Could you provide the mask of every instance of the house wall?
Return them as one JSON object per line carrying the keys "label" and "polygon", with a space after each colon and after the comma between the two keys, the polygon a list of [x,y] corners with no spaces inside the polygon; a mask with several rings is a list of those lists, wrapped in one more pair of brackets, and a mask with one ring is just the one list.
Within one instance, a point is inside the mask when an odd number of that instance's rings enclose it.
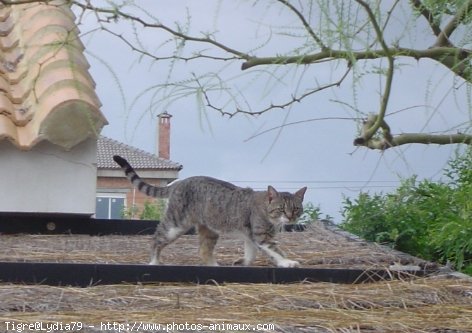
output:
{"label": "house wall", "polygon": [[0,192],[0,212],[45,213],[79,214],[92,215],[95,211],[96,177],[96,155],[97,143],[95,139],[88,139],[68,151],[45,141],[39,143],[27,152],[19,150],[6,140],[0,141],[0,177],[1,181]]}

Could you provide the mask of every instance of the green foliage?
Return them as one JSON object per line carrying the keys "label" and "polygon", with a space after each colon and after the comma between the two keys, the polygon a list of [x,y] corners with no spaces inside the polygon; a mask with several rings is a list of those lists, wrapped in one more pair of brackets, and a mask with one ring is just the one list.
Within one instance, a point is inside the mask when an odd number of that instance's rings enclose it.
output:
{"label": "green foliage", "polygon": [[304,203],[304,208],[303,213],[299,218],[297,223],[303,224],[307,224],[312,223],[317,220],[318,220],[321,214],[320,207],[318,206],[314,206],[314,204],[310,202],[309,202],[305,204]]}
{"label": "green foliage", "polygon": [[[298,220],[297,223],[302,224],[309,224],[321,219],[322,214],[321,210],[319,206],[315,206],[312,202],[307,202],[309,203],[304,204],[304,208],[303,213]],[[332,220],[332,217],[325,213],[324,218],[326,220]]]}
{"label": "green foliage", "polygon": [[453,263],[456,269],[472,273],[472,148],[465,153],[451,160],[444,172],[444,182],[433,182],[429,180],[419,181],[414,177],[402,181],[401,186],[392,194],[375,194],[361,193],[358,198],[352,200],[348,198],[344,199],[343,215],[344,219],[342,227],[346,230],[371,241],[387,244],[396,249],[430,260]]}
{"label": "green foliage", "polygon": [[[439,24],[441,23],[441,19],[445,16],[457,15],[457,14],[466,3],[466,1],[462,0],[422,0],[422,7],[430,12],[435,23]],[[464,14],[463,23],[469,23],[471,18],[470,12],[466,11],[465,10]]]}
{"label": "green foliage", "polygon": [[123,207],[121,214],[122,218],[127,219],[131,219],[135,218],[138,214],[139,210],[137,206],[135,205],[130,206],[132,207]]}
{"label": "green foliage", "polygon": [[140,218],[142,220],[160,220],[165,210],[165,201],[161,199],[157,199],[152,202],[146,201],[144,204],[143,210],[141,211]]}
{"label": "green foliage", "polygon": [[157,199],[152,201],[146,201],[141,211],[136,205],[123,209],[122,214],[123,217],[129,219],[135,218],[139,216],[139,220],[160,220],[165,210],[166,205],[165,200],[161,199]]}

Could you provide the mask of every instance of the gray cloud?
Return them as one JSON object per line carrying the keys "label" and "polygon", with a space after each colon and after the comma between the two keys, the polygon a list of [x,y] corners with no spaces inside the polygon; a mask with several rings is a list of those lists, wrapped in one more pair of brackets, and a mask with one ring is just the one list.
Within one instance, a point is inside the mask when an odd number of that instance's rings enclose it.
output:
{"label": "gray cloud", "polygon": [[[407,177],[416,173],[421,177],[436,177],[456,147],[412,146],[389,150],[383,153],[353,147],[352,142],[357,132],[357,124],[351,120],[323,120],[306,122],[272,131],[247,141],[254,134],[283,124],[312,119],[358,117],[378,110],[380,94],[383,88],[377,75],[366,74],[353,81],[350,77],[338,88],[316,94],[287,110],[278,110],[253,118],[241,115],[230,119],[221,116],[215,111],[201,111],[195,95],[190,95],[171,104],[159,100],[160,95],[151,89],[136,101],[135,98],[151,87],[167,83],[170,62],[154,63],[140,57],[120,41],[104,32],[97,32],[83,37],[88,51],[92,74],[97,84],[97,91],[103,104],[102,110],[110,122],[102,134],[153,152],[155,143],[156,115],[165,110],[173,114],[171,159],[184,165],[181,177],[203,174],[237,182],[238,185],[265,188],[269,183],[278,188],[294,190],[306,184],[309,188],[306,200],[320,205],[323,212],[335,217],[339,222],[342,196],[355,196],[361,191],[388,191],[398,184],[398,176]],[[401,60],[404,65],[399,68],[395,78],[389,110],[394,111],[416,106],[413,110],[400,112],[388,118],[394,132],[427,130],[440,131],[470,118],[465,86],[453,80],[448,70],[426,61]],[[202,31],[213,32],[235,47],[247,49],[261,44],[269,34],[264,22],[277,17],[278,31],[295,22],[293,16],[275,9],[249,6],[243,2],[216,2],[221,8],[215,8],[213,1],[183,2],[190,7],[190,28],[196,35]],[[274,72],[263,72],[256,69],[237,79],[223,82],[233,88],[245,89],[245,95],[256,107],[289,99],[296,84],[300,93],[320,82],[330,82],[342,74],[345,67],[341,62],[338,68],[329,64],[306,67],[286,67],[277,69],[275,73],[284,79],[287,85],[268,85],[267,80]],[[207,60],[175,64],[172,74],[172,80],[184,80],[191,73],[201,74],[217,69],[228,78],[241,75],[239,62],[215,64]],[[160,2],[138,1],[149,13],[168,23],[176,21],[186,22],[186,6],[171,0],[164,5]],[[136,31],[141,42],[153,52],[160,44],[159,54],[169,55],[173,47],[173,42],[165,44],[165,39],[151,29]],[[260,52],[270,54],[289,46],[287,37],[273,36],[270,43],[262,48]],[[134,42],[133,30],[127,22],[119,21],[114,29],[126,34]],[[93,15],[89,15],[80,28],[83,33],[96,27]],[[215,94],[215,101],[221,105],[227,101],[227,96]],[[332,100],[349,103],[363,113],[359,113]],[[126,107],[122,103],[121,93],[126,98]]]}

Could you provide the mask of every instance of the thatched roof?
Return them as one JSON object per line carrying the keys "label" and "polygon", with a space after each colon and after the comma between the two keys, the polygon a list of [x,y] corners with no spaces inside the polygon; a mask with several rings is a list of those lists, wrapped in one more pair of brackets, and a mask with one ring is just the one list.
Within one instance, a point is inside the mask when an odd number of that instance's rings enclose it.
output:
{"label": "thatched roof", "polygon": [[[104,237],[83,235],[29,235],[9,236],[3,235],[0,244],[0,261],[29,261],[62,262],[115,263],[125,263],[142,264],[148,261],[151,236],[108,236]],[[319,222],[302,232],[285,232],[279,235],[278,240],[283,250],[287,253],[289,258],[300,262],[304,267],[355,268],[385,268],[394,263],[400,263],[404,265],[425,265],[426,262],[403,253],[393,251],[386,247],[350,238],[338,231],[334,232],[329,225]],[[199,265],[198,246],[198,236],[187,235],[180,238],[163,251],[162,256],[164,263],[179,265]],[[243,255],[244,247],[242,241],[228,236],[222,236],[216,245],[217,261],[222,265],[230,265],[237,259]],[[263,254],[259,254],[254,265],[271,265]]]}
{"label": "thatched roof", "polygon": [[124,285],[98,286],[86,288],[0,285],[0,326],[3,330],[5,321],[26,322],[80,322],[96,327],[84,329],[80,332],[100,332],[100,323],[115,322],[133,325],[137,322],[160,324],[179,323],[210,325],[215,324],[273,324],[275,328],[267,331],[289,332],[471,332],[472,326],[471,283],[443,278],[430,278],[411,281],[394,281],[360,285],[308,284],[272,285],[245,285],[239,284],[217,285]]}
{"label": "thatched roof", "polygon": [[[133,325],[137,323],[170,324],[274,324],[268,332],[472,332],[472,283],[469,279],[440,275],[432,277],[352,285],[342,285],[326,283],[298,283],[282,285],[252,284],[214,284],[200,285],[188,284],[120,285],[96,286],[85,288],[0,284],[0,331],[5,329],[4,322],[69,322],[79,321],[88,327],[80,332],[100,332],[100,323],[111,322]],[[0,261],[23,261],[93,262],[112,263],[147,263],[150,236],[108,236],[100,237],[65,235],[61,236],[26,235],[13,236],[1,235],[0,240]],[[357,268],[388,267],[393,261],[405,264],[425,264],[421,260],[402,254],[390,251],[386,248],[352,239],[331,230],[322,224],[317,224],[306,232],[280,234],[280,243],[291,259],[299,260],[305,267],[334,267]],[[173,264],[198,264],[197,247],[197,236],[184,236],[163,252],[163,260]],[[242,254],[243,243],[224,237],[218,244],[218,259],[221,264],[228,264]],[[268,265],[267,260],[260,255],[256,265]],[[209,326],[201,331],[212,331]],[[158,332],[157,328],[146,332]],[[175,325],[172,331],[179,331]]]}

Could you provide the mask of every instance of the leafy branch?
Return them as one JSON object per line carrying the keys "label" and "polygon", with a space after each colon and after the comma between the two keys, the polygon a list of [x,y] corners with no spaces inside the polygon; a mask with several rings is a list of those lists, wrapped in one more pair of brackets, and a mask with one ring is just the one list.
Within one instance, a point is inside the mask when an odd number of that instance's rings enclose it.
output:
{"label": "leafy branch", "polygon": [[[302,93],[294,93],[282,102],[271,102],[256,110],[252,110],[250,101],[239,91],[230,91],[226,78],[221,77],[217,71],[201,75],[190,73],[190,79],[172,83],[170,70],[165,83],[153,85],[156,90],[165,90],[164,97],[173,100],[195,94],[205,107],[230,117],[240,114],[259,115],[275,110],[287,110],[297,103],[303,103],[322,91],[340,86],[351,73],[355,77],[355,69],[358,64],[376,61],[386,62],[378,72],[383,84],[377,112],[364,119],[360,135],[354,141],[354,145],[383,150],[411,143],[430,144],[472,143],[472,136],[467,133],[446,133],[442,134],[414,133],[393,134],[386,120],[389,113],[389,105],[396,65],[401,58],[428,59],[444,66],[467,85],[472,84],[472,51],[469,47],[470,41],[458,45],[456,36],[461,32],[471,30],[472,14],[472,0],[443,2],[442,6],[431,5],[432,1],[420,0],[410,0],[407,4],[411,9],[413,18],[425,20],[432,36],[430,47],[425,49],[404,47],[401,40],[390,41],[387,32],[395,17],[393,13],[402,3],[397,0],[385,10],[380,1],[370,0],[333,1],[329,2],[318,1],[318,23],[314,13],[315,2],[308,2],[308,11],[304,3],[288,0],[267,0],[296,19],[297,33],[291,36],[303,38],[303,45],[294,48],[288,52],[268,56],[263,54],[262,47],[251,48],[247,51],[231,46],[214,33],[192,33],[177,24],[173,27],[150,15],[136,14],[126,11],[127,6],[133,6],[132,0],[117,4],[110,0],[106,5],[97,6],[90,0],[65,0],[61,2],[44,0],[0,0],[4,6],[22,5],[36,3],[74,6],[81,12],[80,19],[87,13],[93,13],[99,25],[98,29],[116,38],[142,57],[158,62],[170,62],[172,69],[178,61],[187,62],[202,60],[210,62],[239,63],[242,73],[256,73],[256,67],[271,68],[310,66],[328,62],[346,64],[346,69],[339,79],[326,83],[313,85]],[[175,51],[167,54],[147,50],[141,42],[134,42],[124,34],[115,32],[112,25],[118,21],[130,22],[134,29],[151,29],[162,32],[176,42]],[[235,107],[232,111],[228,109],[229,102],[217,102],[211,98],[215,90],[227,94]],[[202,47],[191,53],[187,52],[189,44]],[[241,98],[245,107],[240,106]],[[261,1],[253,1],[256,6]],[[293,30],[285,34],[289,36]],[[285,78],[275,78],[281,81]]]}
{"label": "leafy branch", "polygon": [[[190,57],[179,57],[178,60],[188,61],[200,58],[206,58],[210,60],[242,60],[241,70],[247,70],[257,66],[310,65],[325,61],[342,60],[347,62],[348,69],[340,80],[310,90],[283,103],[272,103],[268,106],[257,111],[245,110],[238,107],[231,112],[222,107],[214,105],[204,85],[196,77],[197,90],[203,96],[206,106],[221,113],[232,117],[238,113],[254,115],[259,115],[277,109],[285,109],[295,103],[299,103],[306,98],[326,89],[341,85],[348,74],[354,61],[379,59],[386,58],[388,65],[385,77],[385,84],[378,113],[365,120],[361,136],[354,140],[354,145],[367,147],[373,149],[385,149],[409,143],[433,143],[438,144],[461,143],[468,143],[472,141],[470,135],[460,133],[454,134],[431,134],[415,133],[393,136],[389,126],[385,121],[395,69],[394,64],[395,59],[399,57],[410,57],[417,60],[425,58],[433,60],[445,66],[468,82],[472,82],[472,72],[470,63],[472,58],[472,51],[468,49],[457,47],[450,41],[450,37],[470,12],[472,5],[472,0],[465,2],[442,29],[431,11],[419,0],[412,0],[411,4],[427,21],[437,40],[431,48],[421,50],[401,47],[397,45],[388,45],[384,37],[384,30],[391,16],[391,10],[383,27],[381,27],[369,3],[362,0],[354,0],[364,10],[376,36],[380,49],[368,49],[356,51],[349,49],[333,49],[325,44],[319,34],[314,31],[305,15],[293,4],[287,0],[277,0],[297,17],[305,30],[318,47],[319,51],[310,54],[284,55],[261,57],[238,50],[216,40],[209,36],[200,37],[188,35],[163,24],[148,22],[139,17],[128,14],[116,9],[112,10],[94,7],[88,1],[85,5],[76,1],[72,2],[85,10],[92,10],[98,13],[107,13],[140,23],[143,27],[161,29],[177,38],[187,42],[209,44],[231,55],[227,57],[214,56],[197,53]],[[155,60],[175,59],[175,55],[168,57],[157,57],[137,48],[123,37],[107,30],[110,33],[121,39],[134,50]]]}

